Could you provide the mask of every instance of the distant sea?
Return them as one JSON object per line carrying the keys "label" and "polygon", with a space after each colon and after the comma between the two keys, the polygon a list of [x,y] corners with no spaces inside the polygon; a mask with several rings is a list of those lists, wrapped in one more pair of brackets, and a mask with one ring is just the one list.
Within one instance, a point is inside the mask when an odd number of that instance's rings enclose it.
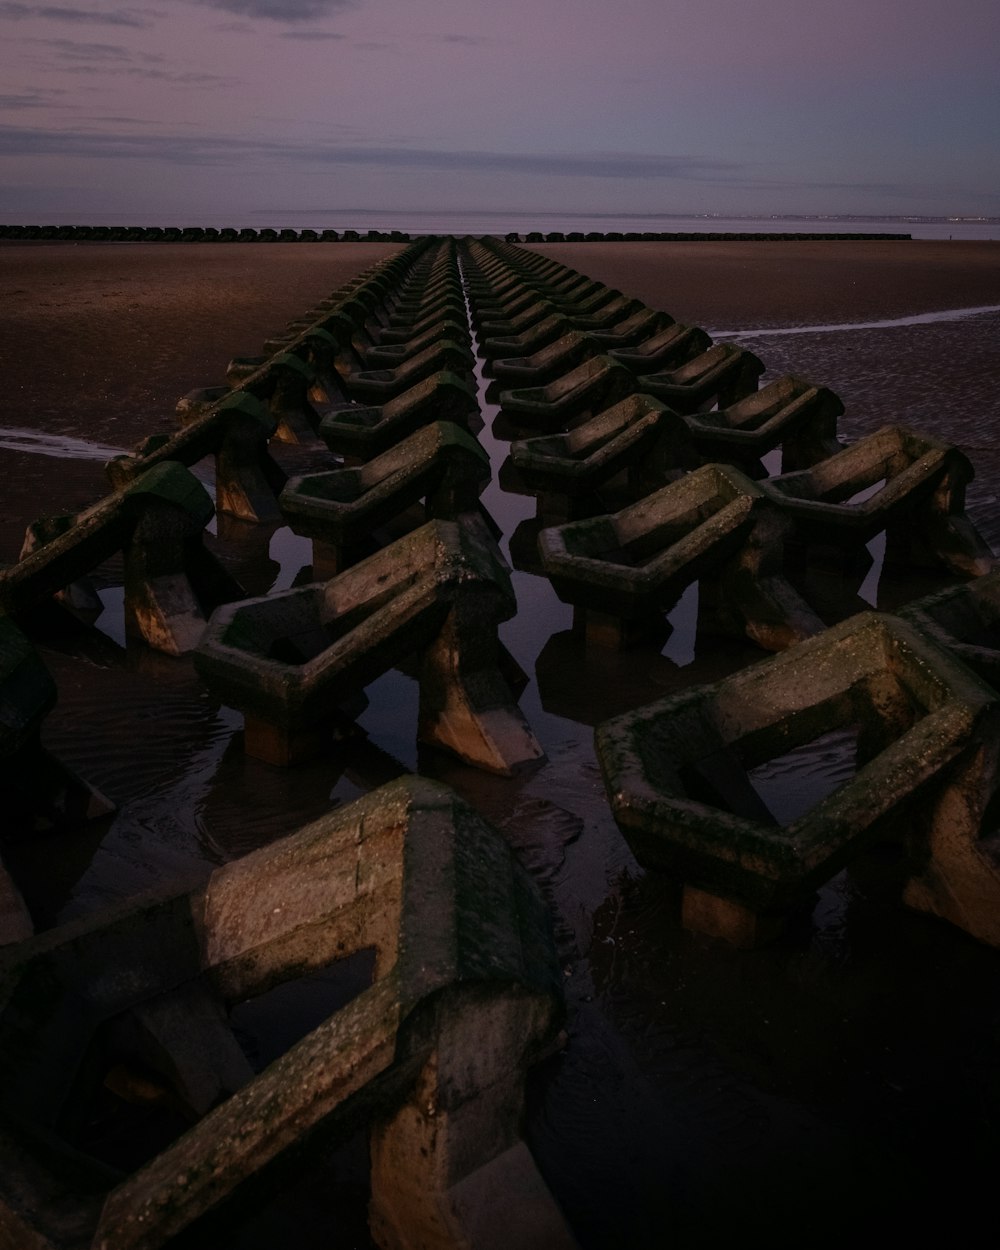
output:
{"label": "distant sea", "polygon": [[71,214],[5,215],[0,207],[0,218],[11,224],[40,224],[233,227],[312,229],[403,231],[411,234],[474,235],[561,231],[604,232],[845,233],[909,233],[916,239],[1000,240],[1000,218],[835,215],[743,216],[595,213],[451,210],[430,211],[382,210],[372,208],[332,209],[276,209],[247,212],[179,213],[166,217],[161,214]]}

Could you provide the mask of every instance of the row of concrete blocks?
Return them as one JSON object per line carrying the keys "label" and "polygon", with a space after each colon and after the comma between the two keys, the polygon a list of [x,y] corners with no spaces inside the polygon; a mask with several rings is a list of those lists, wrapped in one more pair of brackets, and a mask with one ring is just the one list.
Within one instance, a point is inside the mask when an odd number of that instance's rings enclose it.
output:
{"label": "row of concrete blocks", "polygon": [[[414,778],[391,784],[263,851],[216,871],[199,891],[159,897],[32,938],[26,910],[0,869],[0,1055],[19,1079],[0,1090],[0,1242],[43,1250],[151,1248],[168,1244],[188,1230],[222,1242],[233,1211],[245,1218],[248,1189],[259,1198],[290,1154],[300,1166],[305,1148],[369,1126],[372,1167],[371,1232],[383,1247],[575,1244],[521,1137],[525,1069],[559,1043],[560,983],[544,903],[501,839],[446,788]],[[495,624],[514,612],[513,595],[495,545],[472,509],[479,491],[457,468],[428,492],[435,508],[456,494],[459,520],[432,520],[376,556],[326,582],[217,611],[195,663],[247,711],[247,740],[301,739],[332,723],[384,667],[417,656],[423,731],[438,743],[473,732],[509,743],[512,731],[534,744],[503,683]],[[126,552],[127,604],[133,599],[133,566],[184,564],[166,551],[163,516],[181,515],[180,540],[198,544],[212,503],[181,463],[161,459],[73,524],[36,527],[37,544],[8,579],[10,609],[30,603],[116,544]],[[345,959],[371,966],[370,983],[261,1072],[241,1046],[240,1006]],[[12,775],[37,770],[40,722],[55,696],[50,677],[9,616],[0,618],[0,694],[11,730],[0,742],[1,766]],[[120,1111],[128,1103],[166,1108],[180,1127],[169,1144],[134,1170],[111,1164],[89,1131],[93,1109],[111,1098]],[[484,453],[454,426],[439,421],[418,435],[438,448],[458,447],[482,485]],[[410,458],[399,448],[401,474],[410,472]]]}
{"label": "row of concrete blocks", "polygon": [[[385,1249],[576,1244],[522,1140],[525,1069],[558,1045],[561,1016],[559,977],[544,903],[502,839],[446,787],[412,777],[384,787],[256,853],[216,869],[200,889],[158,895],[0,949],[0,1060],[9,1076],[0,1089],[0,1244],[26,1250],[155,1250],[191,1229],[203,1244],[228,1244],[234,1220],[247,1219],[293,1169],[365,1125],[371,1142],[371,1236]],[[346,970],[322,1014],[289,1049],[260,1071],[245,1041],[244,1003],[266,1013],[269,993],[318,972],[328,981],[341,960]],[[141,1122],[167,1139],[147,1157],[123,1162],[106,1143]],[[91,1127],[100,1107],[103,1135]]]}
{"label": "row of concrete blocks", "polygon": [[[224,702],[244,712],[246,751],[273,764],[289,764],[322,751],[339,730],[346,730],[364,704],[364,686],[394,665],[411,661],[421,686],[418,740],[456,753],[470,764],[506,774],[543,755],[515,702],[526,678],[497,640],[497,627],[517,610],[509,578],[478,501],[489,474],[488,458],[470,433],[447,421],[433,421],[368,463],[287,482],[280,500],[296,528],[314,539],[314,576],[333,580],[251,601],[204,548],[201,536],[213,510],[205,490],[175,458],[181,446],[192,462],[205,453],[222,417],[237,414],[241,436],[253,422],[263,446],[276,421],[253,396],[240,392],[215,403],[178,437],[151,442],[146,455],[113,462],[122,484],[114,494],[78,516],[36,525],[19,565],[0,574],[0,606],[30,626],[31,613],[54,613],[49,596],[59,595],[63,610],[100,609],[80,580],[117,550],[124,553],[126,627],[156,648],[176,655],[198,647],[197,666]],[[422,500],[425,525],[361,561],[373,531]],[[438,263],[433,257],[413,315],[420,324],[428,300],[441,311]],[[401,325],[409,287],[402,285],[399,298],[383,309],[387,324]],[[286,368],[279,354],[277,365],[256,367],[250,381]],[[217,451],[217,462],[232,452],[235,434]],[[344,370],[349,384],[373,377]],[[349,300],[338,299],[333,317],[341,318]],[[245,494],[247,456],[238,461]],[[447,248],[442,259],[454,268],[454,256]],[[290,413],[286,390],[281,413]],[[452,291],[445,305],[454,312]]]}
{"label": "row of concrete blocks", "polygon": [[40,241],[167,242],[333,242],[339,241],[410,242],[410,235],[396,230],[386,232],[374,229],[363,232],[354,230],[271,228],[245,228],[121,226],[35,225],[0,225],[0,238]]}
{"label": "row of concrete blocks", "polygon": [[864,240],[895,241],[911,240],[912,235],[907,233],[813,232],[729,232],[707,231],[690,232],[576,231],[563,232],[555,231],[545,233],[533,231],[522,234],[510,232],[503,236],[508,243],[535,243],[622,242],[705,241],[709,242],[732,241],[774,242],[781,241],[860,241]]}
{"label": "row of concrete blocks", "polygon": [[[648,378],[625,367],[623,359],[640,352],[634,347],[606,356],[588,356],[544,387],[503,392],[501,404],[521,417],[567,432],[513,442],[510,461],[519,480],[539,495],[538,552],[532,568],[549,576],[559,596],[579,609],[580,625],[593,640],[623,644],[663,632],[664,618],[690,583],[700,580],[700,624],[706,632],[734,633],[776,651],[825,627],[789,582],[821,544],[856,551],[885,530],[888,566],[931,566],[965,577],[981,575],[995,566],[994,556],[964,514],[965,487],[974,474],[966,456],[948,444],[898,427],[888,427],[846,448],[835,439],[841,405],[830,392],[789,376],[735,399],[730,407],[698,414],[678,413],[644,391]],[[701,352],[704,402],[723,401],[723,384],[743,391],[755,384],[762,362],[730,345]],[[655,313],[621,307],[621,296],[548,265],[564,295],[566,308],[581,290],[591,310],[598,300],[626,315],[609,333],[645,332]],[[754,463],[762,450],[781,444],[785,473],[757,482],[726,463],[700,463],[705,454],[747,450]],[[586,336],[572,330],[531,357],[531,368],[559,367],[573,351],[592,351]],[[517,294],[524,283],[502,263],[492,266],[517,305],[527,301],[528,317],[559,321],[538,302],[537,269],[527,292]],[[600,492],[623,472],[629,475],[626,507],[604,514]],[[689,338],[691,330],[670,323],[645,341]],[[525,362],[494,360],[494,372],[525,370]],[[495,304],[480,305],[480,324],[490,331],[497,324],[483,321]]]}
{"label": "row of concrete blocks", "polygon": [[[901,890],[907,904],[938,914],[985,942],[1000,945],[1000,854],[995,835],[995,814],[1000,798],[1000,571],[961,511],[971,466],[955,448],[904,430],[889,428],[802,469],[756,484],[726,465],[704,465],[620,511],[542,531],[542,564],[564,599],[635,622],[656,609],[669,610],[684,587],[700,577],[701,617],[718,631],[744,633],[781,654],[709,686],[688,690],[597,727],[597,749],[615,818],[641,864],[682,881],[684,925],[747,946],[771,936],[790,908],[880,840],[901,847]],[[790,510],[807,541],[864,541],[886,528],[888,561],[931,562],[974,581],[918,600],[894,617],[869,612],[826,630],[785,582],[781,522]],[[753,783],[755,770],[826,735],[843,736],[856,775],[782,828]],[[635,395],[562,434],[521,445],[557,458],[604,456],[623,428],[622,405],[643,402]],[[871,499],[846,508],[839,501],[883,481]],[[684,423],[673,413],[669,418],[679,435]]]}

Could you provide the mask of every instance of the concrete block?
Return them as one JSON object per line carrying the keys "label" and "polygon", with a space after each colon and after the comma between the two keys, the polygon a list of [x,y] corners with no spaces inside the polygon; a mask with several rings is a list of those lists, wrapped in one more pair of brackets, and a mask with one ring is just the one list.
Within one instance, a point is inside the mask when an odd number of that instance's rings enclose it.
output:
{"label": "concrete block", "polygon": [[[597,751],[615,818],[640,862],[650,869],[670,872],[698,893],[685,900],[685,919],[694,926],[743,944],[765,931],[779,913],[833,875],[875,839],[912,826],[928,808],[937,813],[962,801],[962,764],[986,776],[980,762],[986,742],[996,743],[998,696],[955,659],[899,619],[866,612],[795,647],[711,685],[693,688],[598,726]],[[751,769],[837,728],[856,735],[856,773],[782,828],[752,785]]]}
{"label": "concrete block", "polygon": [[[372,1227],[381,1245],[490,1246],[489,1230],[509,1225],[509,1208],[523,1192],[531,1201],[515,1218],[523,1243],[571,1247],[574,1241],[521,1140],[524,1072],[551,1045],[560,1021],[558,973],[542,899],[503,841],[450,790],[417,777],[390,784],[261,851],[215,870],[204,889],[153,899],[22,942],[5,958],[0,986],[0,1057],[17,1065],[21,1078],[0,1088],[0,1240],[33,1250],[157,1250],[228,1204],[232,1212],[259,1172],[291,1151],[307,1150],[319,1128],[324,1140],[367,1122],[372,1130]],[[240,1003],[355,952],[374,949],[374,982],[254,1077],[236,1059],[228,1014]],[[86,1137],[72,1132],[102,1086],[122,1092],[136,1063],[149,1065],[146,1085],[188,1105],[195,1122],[124,1177],[89,1154]],[[226,1095],[220,1103],[201,1111],[215,1087]]]}
{"label": "concrete block", "polygon": [[195,658],[199,672],[224,702],[244,712],[246,752],[282,766],[319,750],[345,715],[341,705],[360,696],[368,682],[415,653],[421,653],[419,735],[422,741],[451,750],[472,765],[507,774],[542,757],[500,673],[496,637],[498,625],[517,609],[508,577],[494,544],[471,527],[448,521],[432,521],[325,583],[228,606],[215,614]]}

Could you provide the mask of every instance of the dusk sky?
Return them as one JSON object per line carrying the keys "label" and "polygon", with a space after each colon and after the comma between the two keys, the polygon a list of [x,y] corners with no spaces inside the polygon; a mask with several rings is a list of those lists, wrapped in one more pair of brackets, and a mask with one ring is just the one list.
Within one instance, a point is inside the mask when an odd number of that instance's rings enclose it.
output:
{"label": "dusk sky", "polygon": [[1000,2],[996,0],[691,0],[244,0],[159,0],[153,4],[60,0],[51,4],[0,2],[0,220],[17,215],[66,222],[109,213],[134,218],[216,214],[223,225],[257,212],[289,213],[358,208],[671,213],[1000,214]]}

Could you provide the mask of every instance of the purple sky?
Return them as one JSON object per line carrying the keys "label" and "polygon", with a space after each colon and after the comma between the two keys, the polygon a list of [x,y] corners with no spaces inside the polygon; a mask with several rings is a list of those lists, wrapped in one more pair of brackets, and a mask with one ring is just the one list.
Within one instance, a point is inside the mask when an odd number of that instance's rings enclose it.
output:
{"label": "purple sky", "polygon": [[0,1],[0,219],[77,220],[92,215],[249,218],[254,212],[368,208],[547,210],[588,212],[1000,214],[1000,0],[689,0],[339,0],[106,0],[6,3]]}

